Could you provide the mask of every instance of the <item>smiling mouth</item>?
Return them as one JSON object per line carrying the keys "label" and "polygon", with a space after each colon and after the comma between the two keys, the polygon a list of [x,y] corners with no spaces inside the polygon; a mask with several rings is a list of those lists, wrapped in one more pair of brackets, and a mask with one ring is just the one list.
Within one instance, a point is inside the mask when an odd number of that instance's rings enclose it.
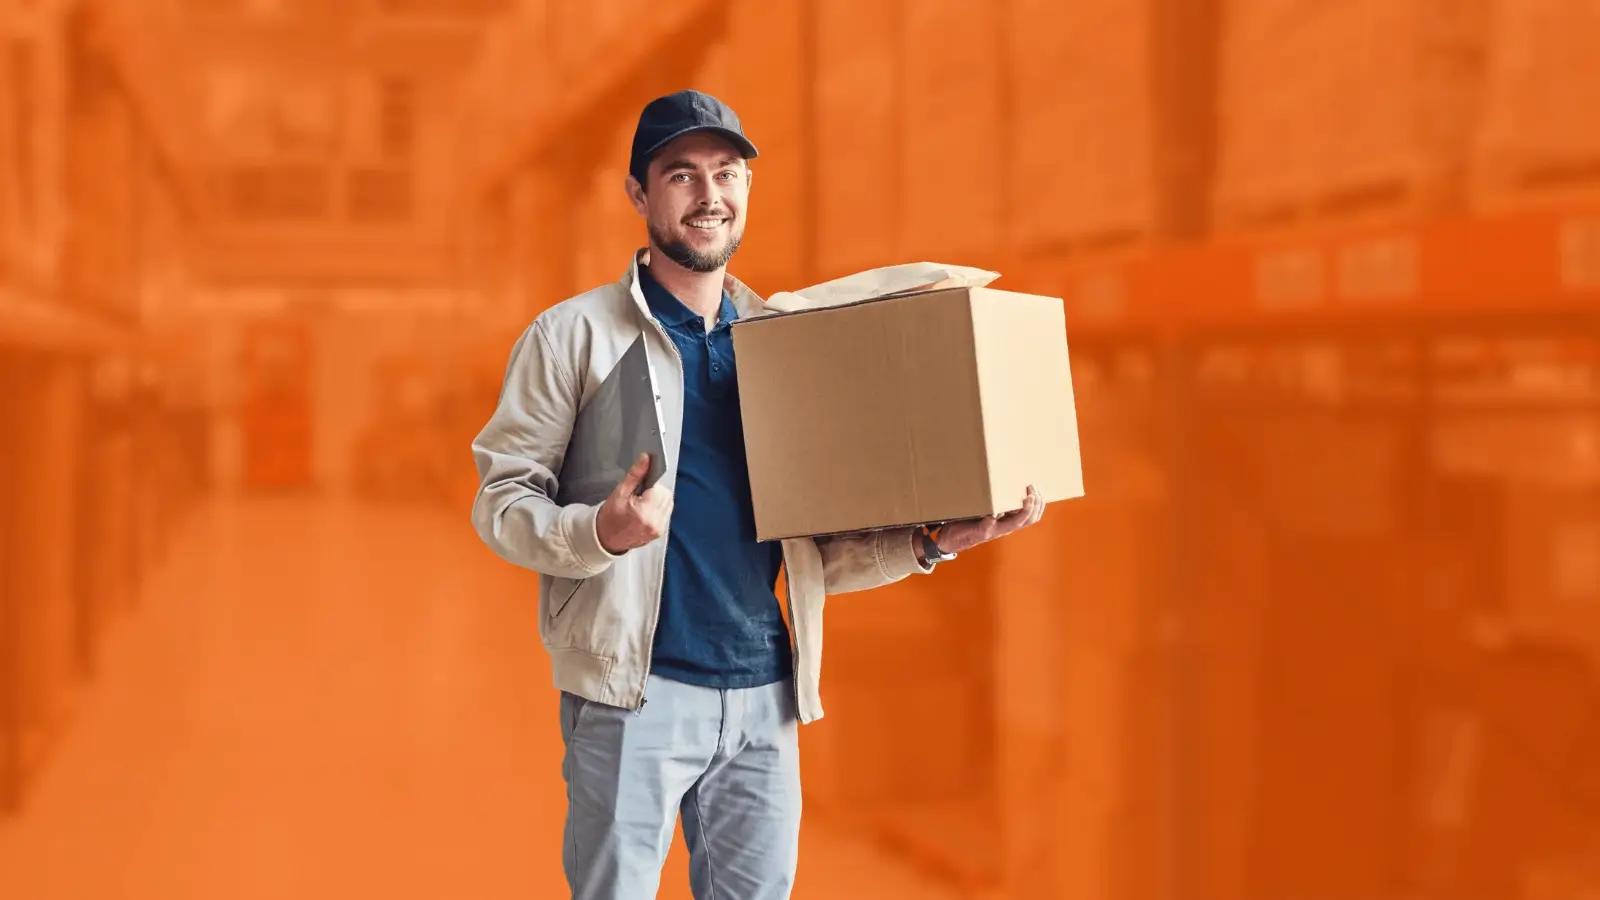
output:
{"label": "smiling mouth", "polygon": [[724,224],[729,220],[725,217],[699,217],[685,221],[689,227],[700,230],[712,230]]}

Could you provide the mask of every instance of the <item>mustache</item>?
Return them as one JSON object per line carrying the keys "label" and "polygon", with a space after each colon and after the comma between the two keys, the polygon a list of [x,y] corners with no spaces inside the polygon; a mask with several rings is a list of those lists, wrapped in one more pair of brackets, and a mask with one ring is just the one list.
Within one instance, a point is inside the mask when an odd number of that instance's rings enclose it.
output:
{"label": "mustache", "polygon": [[723,210],[714,210],[710,211],[701,211],[688,215],[681,220],[684,225],[695,219],[711,217],[731,220],[735,217],[731,211]]}

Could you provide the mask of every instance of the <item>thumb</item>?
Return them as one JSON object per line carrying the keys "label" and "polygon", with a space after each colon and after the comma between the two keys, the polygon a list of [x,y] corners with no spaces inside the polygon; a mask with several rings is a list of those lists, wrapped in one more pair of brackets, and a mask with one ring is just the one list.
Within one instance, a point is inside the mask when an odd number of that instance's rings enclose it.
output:
{"label": "thumb", "polygon": [[649,469],[650,459],[649,454],[642,453],[627,472],[619,483],[614,493],[615,496],[630,497],[638,492],[639,487]]}

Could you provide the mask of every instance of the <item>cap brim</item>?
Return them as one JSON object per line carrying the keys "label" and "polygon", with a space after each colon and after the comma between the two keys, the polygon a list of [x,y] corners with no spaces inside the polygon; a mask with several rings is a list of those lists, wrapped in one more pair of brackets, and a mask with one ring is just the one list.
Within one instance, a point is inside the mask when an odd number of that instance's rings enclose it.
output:
{"label": "cap brim", "polygon": [[722,137],[734,145],[745,159],[752,159],[758,156],[757,148],[747,138],[735,131],[715,126],[696,126],[680,130],[662,139],[648,149],[646,158],[652,157],[672,141],[689,134],[701,132],[709,132]]}

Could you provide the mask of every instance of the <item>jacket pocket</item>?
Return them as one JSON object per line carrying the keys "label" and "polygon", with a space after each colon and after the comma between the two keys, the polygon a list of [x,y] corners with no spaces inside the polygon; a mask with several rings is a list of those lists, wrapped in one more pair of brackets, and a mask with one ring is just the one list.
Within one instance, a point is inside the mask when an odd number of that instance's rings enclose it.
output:
{"label": "jacket pocket", "polygon": [[551,601],[547,605],[548,614],[551,619],[559,617],[573,598],[583,586],[587,579],[557,579],[552,582]]}

